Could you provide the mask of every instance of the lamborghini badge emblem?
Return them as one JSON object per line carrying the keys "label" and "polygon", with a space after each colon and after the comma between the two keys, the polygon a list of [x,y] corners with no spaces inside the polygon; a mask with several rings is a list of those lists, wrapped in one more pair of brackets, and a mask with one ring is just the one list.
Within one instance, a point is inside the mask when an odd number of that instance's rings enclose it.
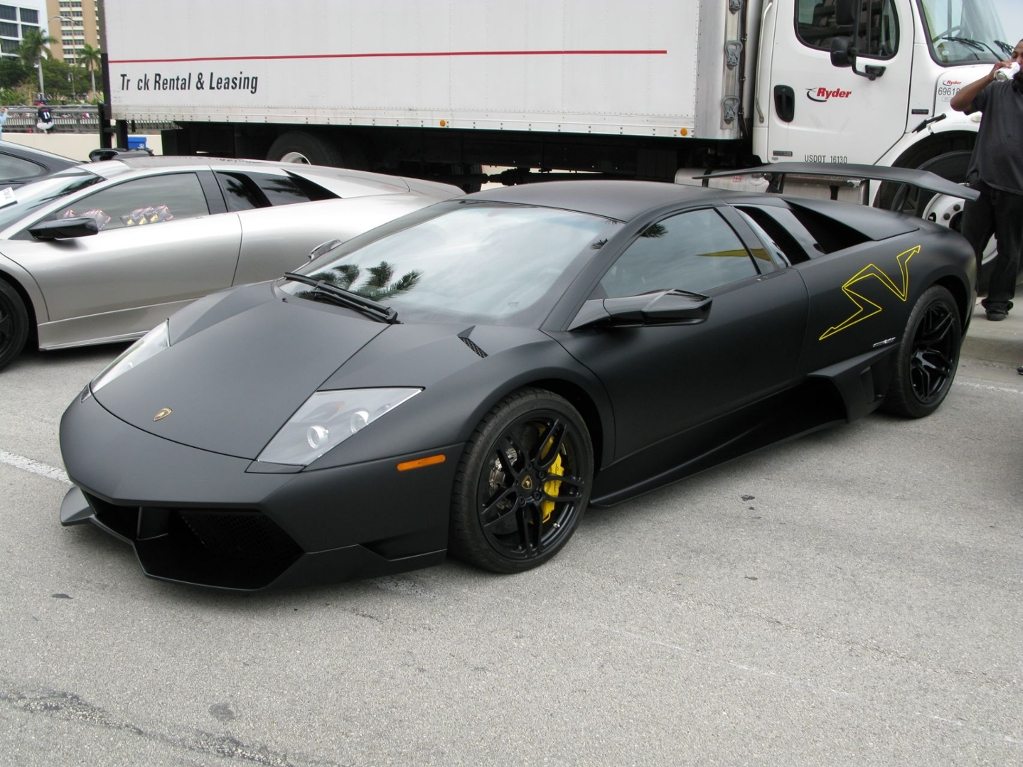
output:
{"label": "lamborghini badge emblem", "polygon": [[173,410],[168,407],[164,407],[159,410],[153,417],[153,421],[156,422],[160,421],[172,414]]}
{"label": "lamborghini badge emblem", "polygon": [[533,488],[533,481],[531,476],[527,475],[522,478],[520,485],[526,491],[531,491]]}

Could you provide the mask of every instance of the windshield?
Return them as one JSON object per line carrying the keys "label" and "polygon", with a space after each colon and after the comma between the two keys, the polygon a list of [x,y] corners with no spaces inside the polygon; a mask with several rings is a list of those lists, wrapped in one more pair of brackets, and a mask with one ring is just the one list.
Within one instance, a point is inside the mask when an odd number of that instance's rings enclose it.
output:
{"label": "windshield", "polygon": [[997,13],[990,0],[920,0],[920,4],[932,58],[941,65],[949,66],[992,62],[1009,58],[1015,42],[1008,42]]}
{"label": "windshield", "polygon": [[[298,271],[310,277],[357,293],[396,310],[400,321],[450,321],[539,326],[573,277],[620,224],[602,217],[564,210],[476,201],[459,201],[435,205],[341,245]],[[284,285],[282,289],[294,295],[310,297],[315,289],[298,282]]]}
{"label": "windshield", "polygon": [[16,189],[13,194],[13,201],[5,205],[0,202],[0,230],[5,229],[33,211],[52,201],[102,181],[102,177],[90,172],[78,169],[69,169]]}

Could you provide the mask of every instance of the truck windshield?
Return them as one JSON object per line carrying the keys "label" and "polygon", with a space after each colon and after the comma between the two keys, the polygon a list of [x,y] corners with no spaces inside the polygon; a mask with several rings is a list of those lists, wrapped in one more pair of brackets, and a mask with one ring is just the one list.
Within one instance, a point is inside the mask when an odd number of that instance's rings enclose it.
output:
{"label": "truck windshield", "polygon": [[922,15],[932,58],[941,65],[950,66],[992,62],[1010,58],[1014,42],[1008,42],[997,13],[990,0],[919,0]]}

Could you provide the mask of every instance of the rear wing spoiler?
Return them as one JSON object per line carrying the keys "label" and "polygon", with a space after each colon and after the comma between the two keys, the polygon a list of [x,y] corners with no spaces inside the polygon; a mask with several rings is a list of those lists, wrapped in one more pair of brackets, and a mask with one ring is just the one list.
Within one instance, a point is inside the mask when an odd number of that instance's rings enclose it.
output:
{"label": "rear wing spoiler", "polygon": [[859,164],[792,163],[768,164],[745,169],[717,171],[694,177],[708,187],[708,179],[750,175],[761,175],[768,179],[768,192],[783,193],[786,176],[810,176],[834,179],[831,189],[831,199],[837,199],[838,188],[841,183],[852,180],[864,181],[864,201],[870,199],[870,180],[910,185],[926,191],[952,196],[972,201],[979,198],[979,192],[967,186],[950,181],[931,172],[915,169]]}

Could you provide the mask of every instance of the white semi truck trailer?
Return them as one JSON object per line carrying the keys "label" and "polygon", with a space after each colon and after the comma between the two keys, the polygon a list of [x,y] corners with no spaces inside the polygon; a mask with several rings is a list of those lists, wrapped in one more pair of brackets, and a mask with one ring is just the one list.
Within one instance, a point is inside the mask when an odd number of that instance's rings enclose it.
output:
{"label": "white semi truck trailer", "polygon": [[[962,179],[978,124],[948,108],[951,96],[1012,51],[991,0],[290,0],[281,3],[262,0],[105,0],[105,30],[113,117],[124,127],[157,120],[175,126],[163,134],[164,151],[307,161],[443,179],[472,188],[484,181],[480,167],[507,166],[503,179],[514,183],[551,169],[660,180],[687,180],[705,170],[778,162],[855,163],[929,169],[951,179]],[[891,193],[881,204],[917,205]],[[947,214],[931,199],[931,215]]]}

